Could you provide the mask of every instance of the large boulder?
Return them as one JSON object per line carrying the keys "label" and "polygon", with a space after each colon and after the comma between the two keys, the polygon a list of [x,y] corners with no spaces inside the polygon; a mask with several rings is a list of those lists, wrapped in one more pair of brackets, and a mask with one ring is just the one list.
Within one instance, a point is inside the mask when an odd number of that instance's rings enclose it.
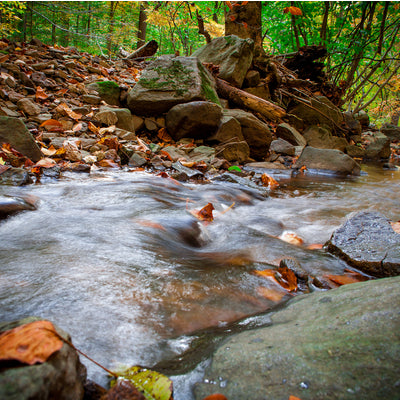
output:
{"label": "large boulder", "polygon": [[304,400],[322,399],[327,400],[380,399],[393,400],[398,399],[400,344],[399,336],[400,322],[398,307],[400,303],[400,277],[396,277],[348,285],[326,292],[318,292],[297,297],[289,301],[284,308],[264,316],[267,326],[238,333],[225,340],[213,353],[210,363],[205,370],[202,382],[197,383],[194,390],[196,400],[215,393],[221,393],[231,400],[254,399],[287,400],[291,395]]}
{"label": "large boulder", "polygon": [[21,120],[17,118],[4,116],[0,116],[0,143],[10,143],[11,146],[21,153],[35,162],[40,161],[42,154],[32,135],[30,133],[25,125]]}
{"label": "large boulder", "polygon": [[390,125],[386,125],[381,128],[381,132],[391,140],[400,140],[400,127],[394,126],[396,125],[392,125],[388,124]]}
{"label": "large boulder", "polygon": [[240,88],[242,85],[253,59],[254,41],[250,39],[242,39],[235,35],[231,35],[229,36],[214,38],[211,42],[194,52],[193,55],[199,58],[201,62],[210,63],[219,65],[219,77],[229,82],[235,86]]}
{"label": "large boulder", "polygon": [[239,109],[234,109],[230,110],[225,110],[223,115],[233,117],[240,123],[243,136],[250,148],[250,157],[251,157],[258,161],[262,161],[267,155],[272,139],[272,135],[267,125],[261,121],[252,114]]}
{"label": "large boulder", "polygon": [[391,154],[390,145],[390,140],[387,136],[380,132],[364,132],[364,138],[368,143],[365,149],[365,154],[364,158],[367,160],[371,160],[376,161],[384,160],[389,158]]}
{"label": "large boulder", "polygon": [[158,115],[166,112],[176,105],[196,101],[209,101],[219,104],[219,100],[215,88],[215,82],[213,78],[201,63],[197,57],[175,57],[170,55],[166,55],[158,58],[143,71],[139,80],[127,96],[127,103],[130,110],[137,115]]}
{"label": "large boulder", "polygon": [[304,166],[308,169],[313,169],[331,172],[342,175],[360,175],[360,165],[350,157],[339,150],[333,149],[319,149],[308,146],[303,149],[303,150],[295,164],[293,166],[294,169],[298,169]]}
{"label": "large boulder", "polygon": [[110,105],[119,105],[121,101],[119,101],[121,90],[119,86],[116,82],[112,81],[97,81],[87,85],[87,89],[94,90],[99,94],[100,98]]}
{"label": "large boulder", "polygon": [[343,259],[349,264],[376,277],[395,276],[400,274],[400,235],[393,230],[389,220],[379,213],[364,211],[354,214],[350,214],[346,222],[333,233],[331,238],[326,245],[327,250]]}
{"label": "large boulder", "polygon": [[310,106],[304,103],[299,103],[293,108],[287,111],[289,113],[295,115],[302,119],[306,125],[327,125],[334,131],[341,126],[344,120],[343,116],[341,112],[329,99],[324,96],[317,96],[311,99],[311,102]]}
{"label": "large boulder", "polygon": [[166,127],[170,135],[177,141],[185,137],[188,137],[198,139],[204,139],[214,134],[218,129],[222,115],[222,108],[218,105],[214,103],[205,101],[196,101],[188,103],[179,104],[171,108],[166,115]]}
{"label": "large boulder", "polygon": [[227,115],[223,115],[220,122],[217,132],[213,135],[207,138],[207,141],[212,143],[213,142],[220,143],[238,141],[243,141],[244,139],[240,123],[234,118]]}
{"label": "large boulder", "polygon": [[[17,362],[6,362],[2,361],[0,376],[0,399],[26,400],[34,399],[49,400],[57,399],[60,400],[76,400],[83,399],[84,391],[84,384],[86,380],[86,369],[80,362],[78,353],[69,345],[65,342],[61,349],[56,352],[49,357],[46,362],[40,364],[28,365]],[[39,321],[40,318],[30,317],[17,321],[0,323],[0,333],[31,322]],[[67,341],[71,341],[71,337],[64,331],[58,327],[54,326],[58,334]]]}
{"label": "large boulder", "polygon": [[220,144],[217,148],[217,156],[221,157],[230,162],[235,161],[241,164],[248,160],[250,156],[250,150],[249,146],[246,141],[241,141],[237,142],[227,142]]}

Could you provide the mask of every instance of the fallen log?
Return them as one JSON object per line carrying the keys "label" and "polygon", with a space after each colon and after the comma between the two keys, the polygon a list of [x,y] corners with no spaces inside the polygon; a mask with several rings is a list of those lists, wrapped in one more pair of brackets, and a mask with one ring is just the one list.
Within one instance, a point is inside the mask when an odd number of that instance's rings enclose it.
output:
{"label": "fallen log", "polygon": [[265,117],[270,120],[275,121],[280,119],[286,115],[286,111],[282,108],[268,101],[246,92],[242,90],[232,86],[227,82],[219,78],[216,78],[217,86],[217,91],[220,96],[232,102],[239,107],[244,107],[259,113]]}
{"label": "fallen log", "polygon": [[126,57],[129,60],[142,59],[153,56],[157,51],[158,47],[158,45],[157,41],[153,40],[151,40],[132,53]]}

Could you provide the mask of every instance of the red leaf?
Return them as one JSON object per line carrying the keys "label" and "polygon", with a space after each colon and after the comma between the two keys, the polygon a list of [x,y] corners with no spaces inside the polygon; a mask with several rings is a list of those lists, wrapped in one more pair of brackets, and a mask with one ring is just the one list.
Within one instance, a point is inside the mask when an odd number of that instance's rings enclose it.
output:
{"label": "red leaf", "polygon": [[246,22],[242,22],[242,24],[246,30],[248,28],[248,24]]}
{"label": "red leaf", "polygon": [[189,211],[190,213],[201,221],[206,221],[210,222],[213,221],[213,212],[214,208],[212,204],[213,203],[208,203],[206,206],[199,210],[193,210]]}
{"label": "red leaf", "polygon": [[229,17],[232,22],[236,20],[236,15],[230,15]]}

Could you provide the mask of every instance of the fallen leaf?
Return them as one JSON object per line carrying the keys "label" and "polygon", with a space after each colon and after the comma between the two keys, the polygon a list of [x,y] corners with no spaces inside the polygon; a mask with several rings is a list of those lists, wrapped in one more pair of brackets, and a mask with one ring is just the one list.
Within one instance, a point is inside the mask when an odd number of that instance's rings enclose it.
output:
{"label": "fallen leaf", "polygon": [[287,267],[280,267],[279,266],[278,271],[281,276],[278,280],[281,286],[291,292],[296,291],[297,291],[298,286],[297,285],[297,278],[295,274],[292,270]]}
{"label": "fallen leaf", "polygon": [[96,163],[98,166],[108,168],[120,168],[120,166],[119,164],[112,161],[113,160],[106,159],[104,159]]}
{"label": "fallen leaf", "polygon": [[53,119],[49,119],[45,121],[38,127],[45,127],[47,131],[54,131],[54,130],[58,131],[62,131],[63,129],[63,125],[60,121]]}
{"label": "fallen leaf", "polygon": [[295,396],[291,395],[289,396],[289,400],[301,400],[301,399]]}
{"label": "fallen leaf", "polygon": [[215,209],[212,204],[213,203],[209,203],[201,209],[199,210],[190,210],[189,212],[194,216],[201,221],[206,221],[210,222],[213,221],[213,210]]}
{"label": "fallen leaf", "polygon": [[286,231],[285,231],[278,237],[282,240],[288,243],[289,243],[296,245],[300,245],[304,243],[303,239],[296,234],[297,233]]}
{"label": "fallen leaf", "polygon": [[400,234],[400,221],[396,221],[398,222],[391,222],[392,229],[397,233]]}
{"label": "fallen leaf", "polygon": [[[173,390],[173,383],[169,378],[156,371],[154,371],[138,366],[134,366],[122,372],[115,372],[119,379],[124,379],[129,381],[137,388],[145,394],[147,400],[172,400]],[[110,383],[112,387],[116,384],[115,380]]]}
{"label": "fallen leaf", "polygon": [[315,250],[321,249],[323,248],[323,244],[311,244],[307,246],[308,249]]}
{"label": "fallen leaf", "polygon": [[53,325],[50,321],[35,321],[4,332],[0,336],[0,360],[16,360],[22,363],[32,365],[46,362],[49,357],[63,346],[63,342],[57,334]]}
{"label": "fallen leaf", "polygon": [[208,396],[202,399],[205,400],[228,400],[227,397],[222,394],[216,393],[218,394],[213,394]]}
{"label": "fallen leaf", "polygon": [[44,158],[40,160],[32,167],[52,168],[56,165],[56,161],[52,159],[48,158]]}
{"label": "fallen leaf", "polygon": [[269,175],[265,173],[261,175],[261,180],[264,186],[266,186],[272,189],[278,187],[279,185],[279,183],[273,178]]}
{"label": "fallen leaf", "polygon": [[109,148],[110,149],[114,149],[118,151],[119,150],[121,146],[117,138],[115,137],[105,136],[96,143],[101,144],[103,144]]}
{"label": "fallen leaf", "polygon": [[361,282],[368,280],[368,277],[365,276],[360,274],[351,272],[352,273],[347,273],[343,275],[334,275],[328,274],[324,275],[324,278],[326,278],[338,285],[343,285]]}
{"label": "fallen leaf", "polygon": [[61,114],[69,116],[71,119],[78,120],[81,118],[82,118],[82,114],[77,113],[71,110],[69,106],[65,103],[60,103],[56,108],[55,110]]}
{"label": "fallen leaf", "polygon": [[157,137],[164,142],[168,143],[173,141],[172,137],[169,135],[166,129],[167,128],[161,128],[158,132]]}
{"label": "fallen leaf", "polygon": [[1,174],[11,168],[9,165],[6,165],[0,164],[0,174]]}
{"label": "fallen leaf", "polygon": [[39,85],[36,89],[36,92],[35,97],[36,101],[45,100],[47,100],[49,96],[44,92],[44,88],[43,90]]}
{"label": "fallen leaf", "polygon": [[81,130],[83,126],[82,123],[78,123],[74,125],[72,129],[75,132],[77,132]]}
{"label": "fallen leaf", "polygon": [[88,128],[89,130],[97,135],[99,134],[99,132],[100,128],[94,125],[93,123],[89,121],[88,124]]}
{"label": "fallen leaf", "polygon": [[52,144],[49,148],[42,147],[41,150],[42,153],[46,156],[52,156],[56,154],[57,150],[57,148],[56,150]]}
{"label": "fallen leaf", "polygon": [[166,230],[165,227],[158,223],[152,221],[146,220],[135,220],[135,222],[142,226],[153,228],[165,231]]}

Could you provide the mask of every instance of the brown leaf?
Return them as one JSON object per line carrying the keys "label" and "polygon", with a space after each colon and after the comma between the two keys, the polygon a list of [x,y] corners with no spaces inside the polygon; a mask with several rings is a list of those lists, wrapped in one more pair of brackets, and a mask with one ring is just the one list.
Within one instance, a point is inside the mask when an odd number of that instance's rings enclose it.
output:
{"label": "brown leaf", "polygon": [[49,96],[44,92],[44,88],[43,90],[39,85],[36,89],[36,92],[35,97],[36,101],[45,100],[47,100]]}
{"label": "brown leaf", "polygon": [[328,274],[323,276],[338,285],[343,285],[355,283],[365,281],[369,278],[365,276],[357,273],[354,271],[355,272],[347,273],[344,275],[334,275]]}
{"label": "brown leaf", "polygon": [[115,137],[109,137],[105,136],[96,143],[101,144],[103,144],[109,148],[110,149],[114,149],[118,151],[121,146],[117,138]]}
{"label": "brown leaf", "polygon": [[0,335],[0,360],[16,360],[22,363],[32,365],[45,362],[52,354],[61,349],[63,342],[57,334],[53,325],[50,321],[38,321],[26,324],[5,332]]}
{"label": "brown leaf", "polygon": [[42,147],[41,150],[42,153],[46,156],[52,156],[56,154],[57,150],[57,148],[56,150],[52,144],[49,148]]}
{"label": "brown leaf", "polygon": [[210,222],[213,221],[213,212],[214,208],[212,204],[213,203],[209,203],[201,209],[199,210],[190,210],[189,212],[194,216],[201,221],[206,221]]}
{"label": "brown leaf", "polygon": [[69,116],[71,119],[78,120],[81,118],[82,118],[82,114],[77,113],[71,110],[69,106],[63,102],[56,107],[56,111],[61,113],[61,114]]}
{"label": "brown leaf", "polygon": [[48,131],[63,131],[63,125],[60,121],[53,119],[48,119],[41,124],[40,127],[46,127],[44,128]]}
{"label": "brown leaf", "polygon": [[400,221],[396,221],[398,222],[391,222],[392,229],[397,233],[400,234]]}
{"label": "brown leaf", "polygon": [[261,180],[264,186],[266,186],[272,189],[278,187],[279,185],[279,183],[273,178],[269,175],[265,173],[261,176]]}
{"label": "brown leaf", "polygon": [[96,126],[91,122],[89,120],[88,124],[88,128],[89,130],[97,135],[99,134],[99,130],[100,128]]}
{"label": "brown leaf", "polygon": [[40,160],[32,167],[37,167],[50,168],[54,167],[56,165],[56,161],[52,159],[48,158],[44,158]]}
{"label": "brown leaf", "polygon": [[167,128],[161,128],[158,132],[157,137],[164,142],[168,143],[173,141],[172,137],[169,135],[166,129]]}
{"label": "brown leaf", "polygon": [[279,237],[282,240],[288,243],[294,244],[295,245],[299,245],[303,244],[303,239],[293,232],[284,231]]}
{"label": "brown leaf", "polygon": [[120,168],[120,165],[117,163],[116,163],[111,160],[107,159],[104,159],[97,163],[98,166],[108,168]]}
{"label": "brown leaf", "polygon": [[292,270],[287,267],[282,267],[278,268],[278,271],[281,275],[281,279],[278,280],[281,286],[291,292],[293,291],[297,291],[298,286],[297,285],[297,278],[295,274]]}

